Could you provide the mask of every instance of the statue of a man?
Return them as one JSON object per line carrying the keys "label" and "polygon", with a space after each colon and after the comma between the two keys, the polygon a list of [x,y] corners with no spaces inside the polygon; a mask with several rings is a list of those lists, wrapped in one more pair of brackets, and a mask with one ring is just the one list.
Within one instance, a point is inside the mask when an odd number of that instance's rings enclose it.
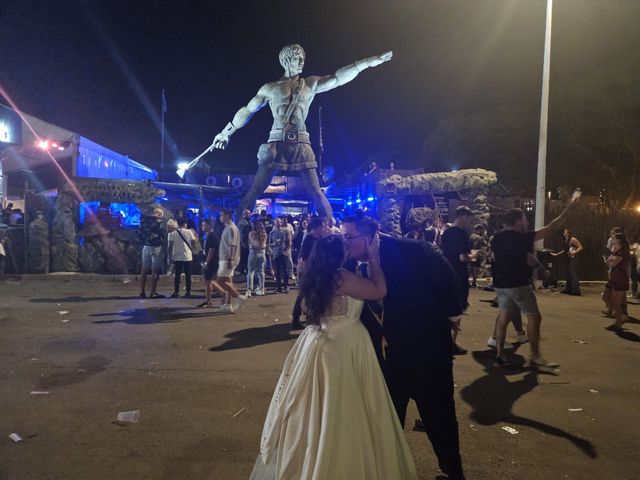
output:
{"label": "statue of a man", "polygon": [[255,180],[241,201],[237,211],[242,213],[246,208],[253,209],[257,196],[268,187],[275,172],[298,172],[314,203],[322,216],[332,220],[332,209],[326,197],[320,188],[318,176],[316,170],[317,165],[305,123],[311,103],[316,95],[330,90],[350,82],[364,69],[377,66],[392,59],[392,52],[359,60],[336,71],[333,75],[300,77],[305,63],[305,52],[300,45],[292,44],[284,47],[279,54],[280,63],[284,69],[284,76],[278,80],[263,85],[247,105],[239,109],[232,120],[214,139],[212,148],[225,149],[232,134],[247,123],[255,113],[266,105],[270,106],[274,120],[267,144],[262,144],[258,152],[258,169]]}

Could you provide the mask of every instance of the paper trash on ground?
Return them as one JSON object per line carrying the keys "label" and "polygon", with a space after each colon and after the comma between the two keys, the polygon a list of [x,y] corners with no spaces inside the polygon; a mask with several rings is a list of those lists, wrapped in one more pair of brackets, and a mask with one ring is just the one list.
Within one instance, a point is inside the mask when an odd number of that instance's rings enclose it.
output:
{"label": "paper trash on ground", "polygon": [[21,442],[23,440],[19,434],[15,433],[11,433],[9,436],[9,438],[13,440],[13,441],[17,443],[17,442]]}
{"label": "paper trash on ground", "polygon": [[508,426],[503,426],[502,429],[503,430],[513,435],[515,435],[519,433],[515,428]]}

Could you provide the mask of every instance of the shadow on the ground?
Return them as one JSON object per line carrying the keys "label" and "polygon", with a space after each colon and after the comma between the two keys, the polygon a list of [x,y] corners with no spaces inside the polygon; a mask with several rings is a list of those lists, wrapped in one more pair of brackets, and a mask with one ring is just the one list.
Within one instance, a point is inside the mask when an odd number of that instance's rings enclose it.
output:
{"label": "shadow on the ground", "polygon": [[223,344],[217,346],[211,347],[209,351],[222,351],[247,348],[294,339],[299,335],[290,333],[290,324],[286,322],[263,327],[256,327],[235,331],[224,336],[229,339]]}
{"label": "shadow on the ground", "polygon": [[625,340],[635,342],[640,342],[640,336],[635,333],[625,329],[613,332],[619,337]]}
{"label": "shadow on the ground", "polygon": [[[499,367],[494,364],[494,351],[473,351],[473,358],[484,367],[486,374],[461,390],[461,398],[473,409],[469,417],[481,425],[495,425],[502,422],[510,424],[530,427],[547,434],[567,439],[585,454],[592,458],[597,458],[596,449],[590,441],[576,436],[557,427],[512,413],[513,406],[520,398],[533,390],[538,384],[537,374],[542,372],[525,369],[521,366]],[[508,375],[521,374],[526,372],[521,380],[513,382],[508,379]]]}
{"label": "shadow on the ground", "polygon": [[37,390],[49,390],[53,388],[62,387],[82,382],[102,371],[111,363],[111,360],[101,356],[91,356],[79,359],[75,368],[58,371],[47,374],[36,381],[35,386]]}
{"label": "shadow on the ground", "polygon": [[126,323],[126,324],[141,325],[164,323],[172,323],[179,322],[185,319],[208,317],[222,315],[211,309],[206,309],[196,310],[192,307],[153,307],[151,308],[145,308],[117,311],[119,312],[93,314],[91,317],[121,317],[104,320],[97,320],[92,323],[99,324]]}
{"label": "shadow on the ground", "polygon": [[134,300],[139,299],[139,296],[119,296],[113,295],[111,296],[95,296],[89,297],[77,296],[73,296],[61,298],[33,298],[28,301],[35,303],[83,303],[92,301],[113,300]]}

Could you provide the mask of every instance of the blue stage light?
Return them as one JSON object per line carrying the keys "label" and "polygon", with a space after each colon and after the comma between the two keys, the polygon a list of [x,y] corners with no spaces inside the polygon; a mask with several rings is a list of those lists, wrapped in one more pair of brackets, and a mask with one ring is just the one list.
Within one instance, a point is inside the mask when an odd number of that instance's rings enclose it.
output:
{"label": "blue stage light", "polygon": [[374,201],[374,197],[373,196],[369,196],[367,199],[368,202],[370,202]]}
{"label": "blue stage light", "polygon": [[353,201],[348,201],[347,204],[347,206],[351,206],[353,205]]}
{"label": "blue stage light", "polygon": [[356,198],[356,203],[358,204],[362,203],[362,201],[359,197],[357,200]]}

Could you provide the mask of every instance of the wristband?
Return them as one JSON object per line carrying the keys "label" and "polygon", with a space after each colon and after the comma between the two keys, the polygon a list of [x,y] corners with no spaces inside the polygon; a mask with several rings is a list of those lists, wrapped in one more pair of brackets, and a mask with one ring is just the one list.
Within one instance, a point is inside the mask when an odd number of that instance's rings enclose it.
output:
{"label": "wristband", "polygon": [[232,122],[229,122],[225,127],[221,133],[227,136],[229,136],[233,134],[237,129],[233,124]]}
{"label": "wristband", "polygon": [[365,69],[368,68],[367,60],[366,59],[362,59],[355,62],[354,61],[354,66],[358,72],[359,73]]}

